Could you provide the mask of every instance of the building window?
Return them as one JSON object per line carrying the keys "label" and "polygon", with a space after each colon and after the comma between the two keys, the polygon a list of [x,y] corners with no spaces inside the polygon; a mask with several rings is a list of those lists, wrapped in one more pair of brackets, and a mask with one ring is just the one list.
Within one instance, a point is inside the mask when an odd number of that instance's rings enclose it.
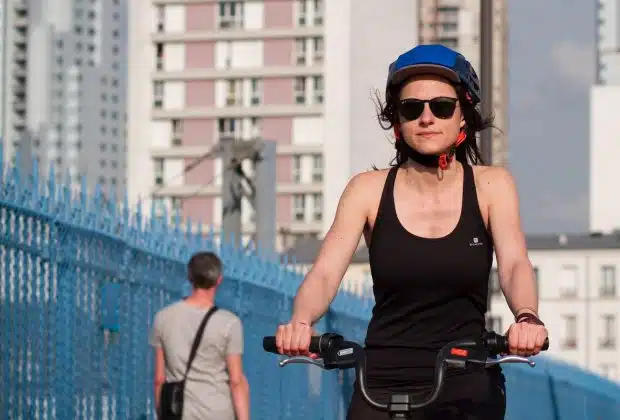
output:
{"label": "building window", "polygon": [[244,1],[220,1],[219,16],[219,27],[222,29],[239,29],[243,28]]}
{"label": "building window", "polygon": [[261,134],[260,123],[261,123],[261,119],[257,117],[252,117],[250,120],[250,135],[252,139],[255,139],[260,138]]}
{"label": "building window", "polygon": [[298,104],[304,104],[306,100],[306,92],[305,94],[306,86],[306,79],[303,77],[296,77],[294,85],[294,92],[295,102]]}
{"label": "building window", "polygon": [[156,46],[156,69],[159,70],[163,70],[164,66],[163,64],[164,62],[164,47],[162,43],[157,43]]}
{"label": "building window", "polygon": [[224,118],[218,120],[218,132],[219,138],[231,138],[229,137],[235,138],[239,137],[237,134],[241,127],[240,121],[232,118]]}
{"label": "building window", "polygon": [[323,163],[323,156],[321,155],[314,155],[313,157],[312,176],[312,181],[315,183],[319,183],[323,181],[323,170],[324,172]]}
{"label": "building window", "polygon": [[615,266],[606,265],[601,267],[601,274],[600,297],[616,297],[616,277]]}
{"label": "building window", "polygon": [[176,197],[172,197],[171,200],[171,216],[174,218],[181,215],[182,207],[182,201],[180,198]]}
{"label": "building window", "polygon": [[160,218],[165,214],[166,210],[166,206],[165,199],[163,198],[159,197],[153,199],[154,208],[156,217]]}
{"label": "building window", "polygon": [[307,11],[308,9],[307,4],[307,0],[298,0],[297,3],[297,22],[298,26],[306,26],[307,22]]}
{"label": "building window", "polygon": [[156,158],[158,159],[154,159],[154,167],[155,185],[160,186],[162,186],[164,182],[164,160],[160,158]]}
{"label": "building window", "polygon": [[295,183],[300,183],[301,181],[301,175],[302,171],[301,164],[301,156],[297,155],[295,155],[291,158],[293,159],[292,166],[292,182]]}
{"label": "building window", "polygon": [[313,63],[316,64],[322,64],[324,59],[324,39],[321,37],[317,37],[313,38]]}
{"label": "building window", "polygon": [[492,268],[490,272],[489,287],[489,292],[492,297],[501,296],[502,293],[500,284],[499,280],[499,276],[497,268]]}
{"label": "building window", "polygon": [[316,222],[321,222],[323,219],[323,198],[322,194],[313,194],[313,220]]}
{"label": "building window", "polygon": [[314,102],[316,104],[322,104],[324,100],[324,94],[323,77],[321,76],[314,76],[313,79]]}
{"label": "building window", "polygon": [[618,378],[618,367],[616,364],[612,363],[607,363],[605,364],[601,364],[600,367],[600,371],[601,375],[615,382]]}
{"label": "building window", "polygon": [[295,52],[296,52],[295,56],[296,56],[295,64],[300,65],[305,65],[306,63],[306,40],[303,38],[297,38],[296,41],[295,46],[296,44]]}
{"label": "building window", "polygon": [[569,349],[575,349],[577,346],[577,319],[575,315],[563,315],[562,348]]}
{"label": "building window", "polygon": [[163,103],[164,89],[163,82],[159,81],[155,81],[153,85],[153,90],[154,102],[153,104],[154,108],[158,108],[158,109],[163,107]]}
{"label": "building window", "polygon": [[260,104],[261,102],[261,82],[258,78],[255,78],[251,79],[251,105],[255,106]]}
{"label": "building window", "polygon": [[614,349],[616,346],[616,319],[615,315],[611,314],[606,314],[601,316],[602,326],[602,335],[600,341],[600,349]]}
{"label": "building window", "polygon": [[487,329],[494,332],[501,333],[503,332],[503,328],[502,317],[500,316],[488,316],[487,321]]}
{"label": "building window", "polygon": [[228,85],[226,101],[226,106],[237,106],[242,105],[242,79],[228,79]]}
{"label": "building window", "polygon": [[158,5],[157,8],[157,32],[164,32],[165,28],[165,6],[163,5]]}
{"label": "building window", "polygon": [[323,0],[314,0],[314,25],[318,26],[322,26],[323,24],[324,4]]}
{"label": "building window", "polygon": [[172,144],[175,146],[180,146],[182,143],[182,125],[181,120],[177,119],[173,119],[171,120],[172,130]]}
{"label": "building window", "polygon": [[301,222],[305,221],[306,198],[304,195],[293,195],[293,217],[294,221]]}
{"label": "building window", "polygon": [[565,298],[573,298],[577,297],[578,281],[578,268],[573,265],[564,265],[561,270],[559,291],[560,297]]}
{"label": "building window", "polygon": [[437,43],[439,43],[449,48],[456,49],[458,49],[458,38],[452,37],[440,37],[437,39]]}

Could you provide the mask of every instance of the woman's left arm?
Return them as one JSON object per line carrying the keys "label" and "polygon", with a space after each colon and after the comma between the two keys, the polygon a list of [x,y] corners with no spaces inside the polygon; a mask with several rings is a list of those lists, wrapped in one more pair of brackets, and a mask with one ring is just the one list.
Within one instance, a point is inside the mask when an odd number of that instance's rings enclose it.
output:
{"label": "woman's left arm", "polygon": [[546,329],[538,317],[538,300],[536,282],[532,265],[528,257],[525,236],[522,230],[519,211],[519,201],[516,186],[513,178],[507,170],[503,168],[494,167],[489,169],[482,180],[488,188],[489,224],[493,237],[498,269],[500,285],[509,307],[515,316],[516,322],[511,325],[508,331],[509,337],[510,353],[527,356],[538,354],[548,334]]}

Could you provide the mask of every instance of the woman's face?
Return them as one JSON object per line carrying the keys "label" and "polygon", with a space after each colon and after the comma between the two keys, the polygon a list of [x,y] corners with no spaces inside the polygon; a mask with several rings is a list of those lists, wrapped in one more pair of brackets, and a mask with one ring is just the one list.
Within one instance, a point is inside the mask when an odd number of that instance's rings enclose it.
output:
{"label": "woman's face", "polygon": [[400,94],[400,102],[398,107],[401,133],[406,143],[420,153],[430,155],[438,155],[446,151],[455,143],[460,131],[465,125],[455,88],[443,78],[431,75],[412,77],[402,88]]}

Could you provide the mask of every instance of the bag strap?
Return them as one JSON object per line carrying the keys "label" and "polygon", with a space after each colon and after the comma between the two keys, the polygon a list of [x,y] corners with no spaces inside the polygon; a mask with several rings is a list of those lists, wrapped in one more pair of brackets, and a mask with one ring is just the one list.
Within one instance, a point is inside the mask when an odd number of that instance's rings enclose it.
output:
{"label": "bag strap", "polygon": [[195,357],[205,329],[206,325],[212,314],[217,311],[218,307],[214,305],[208,310],[203,319],[198,329],[192,345],[185,374],[183,379],[186,380],[188,374],[192,363]]}

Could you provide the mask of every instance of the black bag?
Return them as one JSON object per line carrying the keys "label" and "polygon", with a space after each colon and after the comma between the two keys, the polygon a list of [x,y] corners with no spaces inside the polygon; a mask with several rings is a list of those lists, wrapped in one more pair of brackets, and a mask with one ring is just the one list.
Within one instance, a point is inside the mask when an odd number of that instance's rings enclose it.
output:
{"label": "black bag", "polygon": [[159,419],[164,420],[181,420],[183,411],[184,397],[184,392],[187,376],[201,340],[207,323],[212,314],[219,308],[213,306],[205,315],[197,331],[191,350],[184,378],[180,381],[169,382],[167,381],[162,384],[160,395],[160,408]]}

